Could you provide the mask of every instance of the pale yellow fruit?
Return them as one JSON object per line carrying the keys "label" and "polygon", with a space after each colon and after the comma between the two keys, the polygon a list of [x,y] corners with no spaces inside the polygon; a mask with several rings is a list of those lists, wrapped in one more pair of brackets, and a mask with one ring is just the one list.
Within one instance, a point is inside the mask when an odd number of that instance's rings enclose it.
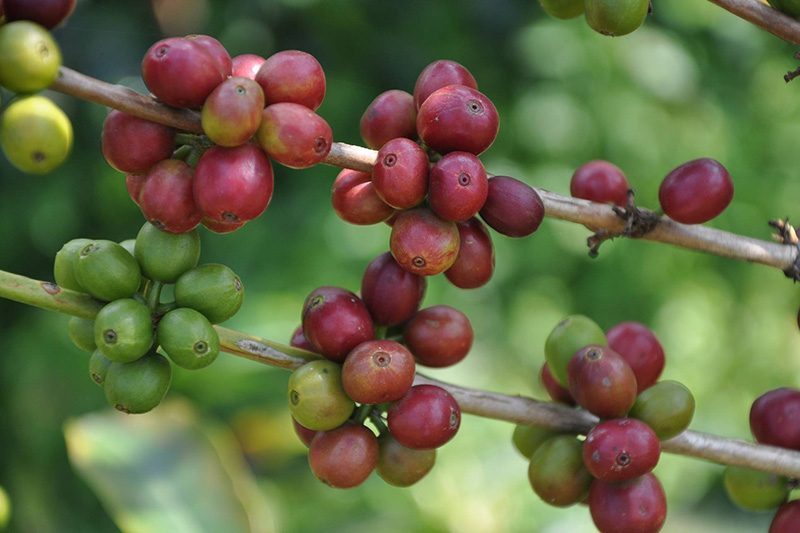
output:
{"label": "pale yellow fruit", "polygon": [[38,24],[28,21],[16,21],[0,26],[0,84],[17,93],[26,93],[37,92],[51,85],[58,75],[62,60],[60,49],[48,30]]}
{"label": "pale yellow fruit", "polygon": [[73,137],[72,126],[66,114],[50,100],[41,96],[29,96],[18,99],[8,106],[0,119],[0,146],[8,159],[13,165],[24,172],[36,174],[45,174],[57,168],[66,158],[71,148]]}

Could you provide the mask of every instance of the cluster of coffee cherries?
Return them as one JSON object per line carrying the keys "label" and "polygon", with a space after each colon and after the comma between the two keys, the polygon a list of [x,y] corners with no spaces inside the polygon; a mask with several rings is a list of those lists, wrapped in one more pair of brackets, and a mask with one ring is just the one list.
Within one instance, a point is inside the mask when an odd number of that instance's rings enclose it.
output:
{"label": "cluster of coffee cherries", "polygon": [[605,332],[591,319],[582,315],[573,315],[564,319],[552,330],[545,343],[546,360],[539,377],[553,401],[582,407],[602,420],[583,437],[559,433],[535,426],[516,426],[513,441],[518,450],[530,460],[528,475],[534,492],[544,501],[555,506],[566,506],[587,502],[594,523],[600,531],[653,532],[660,530],[666,517],[666,500],[661,484],[652,472],[660,457],[660,441],[672,438],[687,428],[694,414],[695,402],[689,390],[677,381],[659,380],[665,361],[663,348],[653,332],[644,325],[636,322],[621,322]]}
{"label": "cluster of coffee cherries", "polygon": [[219,41],[206,34],[162,39],[151,46],[142,60],[142,77],[147,87],[158,100],[170,106],[200,110],[203,135],[192,135],[116,110],[110,112],[103,125],[102,150],[109,165],[125,174],[128,192],[148,221],[165,231],[181,234],[201,224],[218,233],[232,232],[258,216],[267,208],[272,197],[274,182],[271,160],[292,168],[305,168],[317,164],[328,155],[333,141],[331,127],[315,111],[323,101],[326,85],[323,69],[313,55],[300,51],[281,51],[267,58],[251,54],[231,57]]}
{"label": "cluster of coffee cherries", "polygon": [[[711,220],[723,212],[731,202],[734,192],[733,182],[727,169],[719,162],[710,158],[700,158],[682,164],[669,172],[662,181],[659,188],[659,203],[664,213],[673,220],[685,224],[700,224]],[[586,163],[575,171],[570,181],[570,192],[573,197],[604,203],[610,203],[622,208],[630,207],[631,201],[631,189],[628,181],[622,170],[612,163],[602,160],[594,160]]]}
{"label": "cluster of coffee cherries", "polygon": [[[786,533],[800,531],[800,500],[787,501],[791,491],[798,487],[798,481],[784,476],[729,465],[725,470],[723,479],[726,490],[731,500],[741,508],[752,511],[769,511],[778,509],[769,529],[770,533]],[[758,443],[800,451],[800,425],[797,420],[800,415],[800,390],[792,388],[785,387],[767,391],[753,402],[749,415],[749,423],[752,434]]]}
{"label": "cluster of coffee cherries", "polygon": [[544,211],[541,199],[532,187],[511,177],[497,176],[489,178],[478,156],[492,144],[498,132],[498,114],[492,102],[478,90],[475,78],[464,66],[449,60],[438,60],[425,67],[417,79],[413,94],[400,90],[390,90],[380,94],[368,106],[360,121],[361,135],[368,146],[379,150],[371,173],[347,169],[340,172],[332,186],[332,204],[339,217],[348,222],[363,225],[384,222],[392,226],[390,247],[393,257],[408,272],[423,276],[443,273],[451,283],[462,288],[477,288],[488,282],[495,268],[493,243],[487,229],[478,217],[498,232],[515,238],[532,234],[542,221]]}
{"label": "cluster of coffee cherries", "polygon": [[425,278],[405,271],[387,251],[373,260],[366,269],[362,280],[361,297],[343,288],[321,287],[311,292],[305,300],[301,325],[294,334],[290,345],[321,354],[325,359],[311,361],[294,371],[288,382],[289,405],[297,434],[309,448],[309,464],[315,475],[330,486],[344,488],[360,485],[374,469],[387,482],[396,486],[407,486],[419,481],[434,465],[437,448],[449,441],[460,427],[460,408],[455,399],[444,389],[430,384],[414,384],[416,364],[432,367],[448,367],[464,359],[472,346],[473,332],[469,319],[462,312],[443,304],[420,309],[426,286]]}
{"label": "cluster of coffee cherries", "polygon": [[9,162],[23,172],[38,174],[48,173],[63,163],[70,151],[73,139],[72,125],[65,113],[47,97],[35,94],[51,85],[57,78],[62,59],[60,49],[48,30],[63,22],[73,12],[76,0],[52,0],[39,2],[27,0],[1,0],[0,5],[0,85],[19,95],[5,110],[0,118],[0,146]]}
{"label": "cluster of coffee cherries", "polygon": [[[229,267],[219,264],[199,264],[200,242],[197,230],[181,234],[163,232],[146,222],[135,238],[119,243],[106,240],[74,239],[66,243],[56,255],[54,265],[55,280],[60,287],[86,293],[105,304],[93,319],[74,317],[69,320],[69,336],[78,348],[92,353],[89,364],[90,377],[104,389],[108,402],[118,410],[130,414],[147,412],[157,406],[168,390],[171,379],[171,365],[162,352],[175,364],[185,369],[199,369],[210,365],[219,354],[220,340],[212,325],[226,320],[236,313],[243,300],[243,286],[238,276]],[[165,289],[171,290],[172,300],[161,301],[169,293]]]}
{"label": "cluster of coffee cherries", "polygon": [[584,15],[587,23],[594,30],[604,35],[611,36],[621,36],[631,33],[642,25],[650,9],[651,0],[629,0],[622,2],[615,0],[539,0],[540,4],[545,12],[550,16],[561,19],[569,19]]}

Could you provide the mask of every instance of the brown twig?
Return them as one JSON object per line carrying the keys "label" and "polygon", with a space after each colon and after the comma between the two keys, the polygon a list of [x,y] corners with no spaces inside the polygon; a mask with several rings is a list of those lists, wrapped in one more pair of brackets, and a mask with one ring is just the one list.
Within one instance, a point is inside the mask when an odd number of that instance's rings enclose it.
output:
{"label": "brown twig", "polygon": [[776,10],[768,5],[755,0],[708,0],[735,15],[760,27],[786,41],[793,44],[800,44],[800,22],[793,18]]}

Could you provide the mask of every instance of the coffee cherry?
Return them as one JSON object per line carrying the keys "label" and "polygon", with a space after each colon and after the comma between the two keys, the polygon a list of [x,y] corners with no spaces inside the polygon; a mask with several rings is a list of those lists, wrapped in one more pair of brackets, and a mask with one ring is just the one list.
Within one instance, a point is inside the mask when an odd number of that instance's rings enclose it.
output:
{"label": "coffee cherry", "polygon": [[[595,160],[584,164],[575,171],[570,181],[570,192],[573,197],[584,199],[600,203],[612,203],[621,207],[625,207],[628,199],[629,184],[623,172],[615,165],[607,161]],[[583,8],[581,3],[581,13]]]}
{"label": "coffee cherry", "polygon": [[528,472],[529,481],[534,491],[544,502],[554,506],[562,507],[569,506],[584,500],[589,490],[592,480],[591,476],[584,466],[581,453],[581,444],[573,435],[562,435],[552,437],[540,445],[532,454]]}
{"label": "coffee cherry", "polygon": [[753,511],[764,511],[776,508],[786,501],[790,491],[789,478],[770,473],[758,471],[736,466],[727,466],[724,471],[723,480],[726,492],[731,501],[743,509]]}
{"label": "coffee cherry", "polygon": [[66,159],[71,149],[73,137],[72,125],[64,112],[50,100],[41,96],[29,96],[16,99],[7,107],[0,118],[0,146],[10,163],[23,172],[34,174],[46,174],[60,166]]}
{"label": "coffee cherry", "polygon": [[475,89],[462,85],[450,85],[434,91],[424,102],[419,109],[417,117],[417,130],[420,137],[428,147],[441,153],[456,151],[465,151],[478,155],[487,149],[493,142],[498,132],[499,122],[497,111],[490,99]]}
{"label": "coffee cherry", "polygon": [[149,279],[169,283],[175,283],[182,274],[195,267],[199,259],[200,253],[200,238],[196,230],[180,234],[169,233],[161,231],[153,224],[145,223],[137,234],[135,249],[135,257],[141,267],[143,275]]}
{"label": "coffee cherry", "polygon": [[202,128],[207,136],[217,145],[229,147],[238,146],[246,142],[256,133],[261,121],[261,114],[264,107],[264,97],[260,86],[253,80],[240,77],[233,77],[227,79],[215,88],[206,99],[203,105],[201,115]]}
{"label": "coffee cherry", "polygon": [[629,416],[644,422],[654,431],[660,440],[667,440],[681,433],[690,425],[695,409],[695,401],[689,389],[677,381],[666,380],[657,383],[640,393],[630,411]]}
{"label": "coffee cherry", "polygon": [[413,99],[416,109],[419,109],[424,102],[432,93],[441,88],[450,85],[462,85],[477,90],[477,82],[473,76],[466,67],[454,61],[448,60],[437,60],[425,67],[418,77],[415,83]]}
{"label": "coffee cherry", "polygon": [[731,201],[734,193],[733,183],[727,170],[717,160],[703,158],[687,162],[671,171],[663,180],[659,189],[659,202],[665,214],[676,221],[685,224],[697,224],[709,221],[724,211]]}
{"label": "coffee cherry", "polygon": [[346,395],[341,383],[341,366],[329,360],[316,360],[305,364],[293,372],[289,379],[288,386],[289,409],[294,419],[306,428],[317,431],[325,431],[338,427],[348,419],[355,408],[354,402]]}
{"label": "coffee cherry", "polygon": [[303,426],[292,417],[292,422],[295,433],[301,441],[306,447],[309,447],[314,437],[317,435],[318,431],[312,430]]}
{"label": "coffee cherry", "polygon": [[583,460],[588,470],[595,478],[610,482],[629,480],[651,471],[656,465],[660,457],[660,445],[657,435],[646,423],[630,418],[625,418],[605,421],[598,424],[589,432],[583,445]]}
{"label": "coffee cherry", "polygon": [[478,219],[474,217],[466,221],[457,223],[460,244],[458,253],[455,261],[451,267],[445,271],[445,275],[450,282],[457,287],[466,289],[482,287],[491,279],[495,266],[494,247],[488,231]]}
{"label": "coffee cherry", "polygon": [[282,102],[287,102],[301,105],[313,111],[317,109],[324,99],[326,88],[325,74],[321,66],[314,56],[305,52],[294,50],[285,50],[272,55],[263,63],[258,72],[255,79],[262,87],[267,105]]}
{"label": "coffee cherry", "polygon": [[225,71],[218,58],[202,40],[172,37],[158,41],[149,48],[142,61],[142,77],[148,89],[160,100],[167,104],[178,107],[200,108],[208,95],[230,75],[230,67]]}
{"label": "coffee cherry", "polygon": [[201,219],[201,224],[209,230],[218,234],[224,234],[233,232],[245,225],[247,221],[226,222],[222,222],[208,218]]}
{"label": "coffee cherry", "polygon": [[168,390],[171,380],[171,367],[166,358],[155,352],[151,352],[146,355],[130,363],[113,362],[108,368],[104,382],[104,389],[108,403],[118,410],[127,414],[138,414],[150,411],[160,403]]}
{"label": "coffee cherry", "polygon": [[258,143],[271,158],[287,167],[298,169],[307,168],[323,161],[329,152],[333,141],[331,128],[325,120],[308,108],[299,104],[286,102],[272,104],[263,109],[261,123],[257,132]]}
{"label": "coffee cherry", "polygon": [[128,174],[125,179],[126,189],[132,201],[139,207],[139,194],[146,178],[146,174]]}
{"label": "coffee cherry", "polygon": [[241,279],[228,267],[221,264],[211,263],[198,266],[187,271],[176,280],[174,289],[176,304],[181,307],[188,307],[200,312],[213,324],[221,323],[229,319],[238,311],[242,304],[244,295],[244,289]]}
{"label": "coffee cherry", "polygon": [[215,146],[207,150],[200,159],[195,169],[194,188],[194,199],[204,218],[223,224],[233,224],[251,220],[259,216],[268,206],[272,197],[274,183],[273,170],[270,160],[256,145],[244,144],[238,147],[228,148]]}
{"label": "coffee cherry", "polygon": [[430,170],[428,195],[431,209],[442,219],[457,222],[465,221],[476,215],[485,203],[488,193],[488,182],[486,172],[480,160],[473,154],[466,152],[450,152],[440,159]]}
{"label": "coffee cherry", "polygon": [[105,305],[98,313],[94,322],[94,338],[97,348],[109,359],[116,362],[127,363],[140,358],[149,350],[153,343],[153,329],[150,311],[145,305],[136,300],[129,298],[122,298]]}
{"label": "coffee cherry", "polygon": [[316,351],[333,361],[342,362],[350,351],[358,345],[374,338],[373,323],[368,310],[361,300],[352,292],[336,287],[320,287],[311,292],[305,300],[302,316],[304,334]]}
{"label": "coffee cherry", "polygon": [[379,453],[378,440],[372,432],[362,425],[346,424],[335,429],[318,433],[311,442],[309,449],[309,464],[313,473],[320,481],[334,488],[351,488],[361,484],[367,479],[378,463]]}
{"label": "coffee cherry", "polygon": [[216,39],[208,35],[198,34],[193,34],[184,36],[184,39],[197,45],[201,48],[211,57],[218,72],[226,79],[232,75],[232,60],[229,54],[223,45]]}
{"label": "coffee cherry", "polygon": [[585,0],[585,15],[588,25],[596,31],[604,35],[613,36],[621,36],[632,32],[642,25],[648,12],[649,0]]}
{"label": "coffee cherry", "polygon": [[591,319],[582,315],[571,315],[559,322],[547,337],[545,344],[545,356],[552,375],[561,386],[568,386],[567,368],[576,352],[585,346],[592,344],[599,345],[606,345],[606,337],[602,329]]}
{"label": "coffee cherry", "polygon": [[101,145],[103,155],[110,166],[121,172],[136,174],[145,173],[154,165],[160,161],[170,158],[175,148],[175,130],[167,126],[142,119],[138,117],[116,110],[112,110],[105,119],[102,130]]}
{"label": "coffee cherry", "polygon": [[800,450],[800,426],[796,423],[800,414],[800,390],[789,388],[779,388],[764,393],[753,402],[749,416],[749,421],[752,434],[758,442],[790,449]]}
{"label": "coffee cherry", "polygon": [[379,437],[379,456],[376,469],[379,476],[388,484],[399,487],[408,487],[422,479],[434,467],[436,456],[436,449],[430,449],[422,450],[409,448],[401,445],[390,433]]}
{"label": "coffee cherry", "polygon": [[457,256],[459,248],[459,234],[456,225],[452,222],[442,220],[427,208],[417,208],[399,213],[393,225],[390,240],[390,249],[393,256],[400,266],[411,273],[423,276],[434,275],[443,272],[452,266]]}
{"label": "coffee cherry", "polygon": [[32,93],[45,89],[56,80],[62,59],[60,49],[48,31],[37,23],[24,20],[10,22],[0,27],[0,84],[17,93]]}
{"label": "coffee cherry", "polygon": [[254,80],[260,68],[266,59],[261,56],[249,53],[238,55],[232,58],[231,77],[241,77]]}
{"label": "coffee cherry", "polygon": [[361,297],[375,323],[379,325],[392,326],[402,324],[411,318],[417,311],[424,296],[427,284],[425,278],[411,273],[402,268],[388,251],[371,261],[364,273],[361,286]]}
{"label": "coffee cherry", "polygon": [[406,324],[403,334],[403,338],[419,364],[432,367],[443,367],[450,366],[459,362],[467,355],[471,347],[473,339],[473,331],[469,320],[465,314],[449,306],[443,305],[437,305],[420,311]]}
{"label": "coffee cherry", "polygon": [[575,401],[567,388],[564,387],[557,382],[550,371],[549,365],[545,362],[542,366],[540,372],[540,381],[553,401],[572,406],[575,406]]}
{"label": "coffee cherry", "polygon": [[135,239],[127,239],[125,240],[120,242],[119,244],[133,256],[135,257]]}
{"label": "coffee cherry", "polygon": [[290,346],[302,349],[313,352],[315,349],[311,344],[306,338],[303,332],[302,323],[294,331],[290,340]]}
{"label": "coffee cherry", "polygon": [[27,20],[35,22],[49,29],[56,27],[71,15],[76,5],[76,0],[4,0],[0,4],[0,16],[5,10],[5,16],[7,21]]}
{"label": "coffee cherry", "polygon": [[342,367],[342,386],[349,397],[358,403],[367,404],[376,404],[394,401],[402,398],[411,387],[415,376],[415,366],[414,357],[405,346],[390,340],[371,340],[358,345],[348,354]]}
{"label": "coffee cherry", "polygon": [[540,426],[522,425],[516,425],[512,436],[512,442],[517,451],[525,457],[530,458],[535,451],[545,442],[558,435],[558,433]]}
{"label": "coffee cherry", "polygon": [[771,523],[768,533],[792,533],[800,530],[800,500],[795,500],[782,504],[778,510]]}
{"label": "coffee cherry", "polygon": [[371,180],[371,174],[349,169],[343,169],[338,175],[332,187],[332,204],[335,212],[341,219],[352,224],[363,225],[375,224],[389,218],[395,211],[392,207],[385,203],[378,195]]}
{"label": "coffee cherry", "polygon": [[369,105],[360,119],[360,134],[366,145],[371,148],[378,149],[391,139],[402,137],[416,139],[416,117],[417,109],[414,104],[413,96],[405,91],[397,90],[389,90],[378,95]]}
{"label": "coffee cherry", "polygon": [[551,16],[560,19],[569,19],[577,17],[584,13],[584,0],[539,0],[539,2],[545,12]]}
{"label": "coffee cherry", "polygon": [[407,209],[415,206],[422,202],[428,190],[428,176],[429,168],[428,157],[422,148],[415,142],[407,138],[400,137],[390,140],[383,145],[378,152],[372,174],[372,182],[378,195],[389,205],[397,209]]}
{"label": "coffee cherry", "polygon": [[64,244],[60,250],[56,253],[54,261],[54,278],[56,283],[63,288],[81,292],[87,292],[76,278],[75,271],[79,254],[82,249],[92,242],[90,239],[80,238],[71,240]]}
{"label": "coffee cherry", "polygon": [[106,240],[92,241],[81,249],[76,262],[74,272],[77,282],[90,294],[99,300],[111,301],[132,296],[139,288],[141,277],[141,271],[138,263],[125,249],[115,242]]}
{"label": "coffee cherry", "polygon": [[625,416],[633,405],[636,398],[636,380],[633,372],[625,360],[610,348],[590,344],[578,351],[568,365],[569,391],[577,403],[600,418],[617,418]]}
{"label": "coffee cherry", "polygon": [[609,330],[606,334],[609,347],[615,351],[626,360],[635,374],[639,394],[657,381],[663,369],[665,361],[663,348],[653,332],[642,324],[635,322],[622,322]]}
{"label": "coffee cherry", "polygon": [[137,202],[146,220],[163,232],[167,232],[176,234],[188,232],[195,228],[200,222],[202,215],[194,200],[194,182],[192,168],[184,161],[173,159],[167,159],[159,162],[150,168],[145,177],[138,192]]}
{"label": "coffee cherry", "polygon": [[108,369],[112,363],[112,361],[104,356],[100,350],[95,350],[92,354],[89,361],[89,375],[93,382],[102,387],[104,384]]}
{"label": "coffee cherry", "polygon": [[538,193],[530,186],[514,178],[506,176],[494,176],[487,181],[489,186],[486,200],[480,211],[481,218],[497,232],[510,237],[523,237],[531,234],[537,230],[544,217],[544,205]]}
{"label": "coffee cherry", "polygon": [[663,488],[655,475],[650,472],[640,477],[621,483],[611,483],[595,479],[590,488],[588,500],[590,513],[595,526],[602,532],[627,533],[654,533],[659,532],[666,518],[667,504]]}
{"label": "coffee cherry", "polygon": [[168,312],[160,319],[157,330],[158,341],[162,348],[173,362],[180,367],[192,370],[203,368],[214,362],[219,352],[219,339],[218,334],[206,317],[194,309],[181,307]]}
{"label": "coffee cherry", "polygon": [[94,337],[94,320],[78,317],[71,317],[68,323],[68,336],[75,346],[80,349],[87,352],[93,352],[97,348]]}
{"label": "coffee cherry", "polygon": [[456,433],[460,425],[460,409],[457,402],[445,389],[432,385],[417,385],[412,387],[402,398],[391,405],[387,413],[387,420],[389,429],[396,440],[404,446],[415,449],[430,449],[440,447],[450,440]]}

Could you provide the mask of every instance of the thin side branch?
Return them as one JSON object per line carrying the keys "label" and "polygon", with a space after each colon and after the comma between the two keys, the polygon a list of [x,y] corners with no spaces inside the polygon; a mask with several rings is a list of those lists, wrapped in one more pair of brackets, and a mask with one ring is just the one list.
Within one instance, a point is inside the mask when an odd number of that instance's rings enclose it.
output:
{"label": "thin side branch", "polygon": [[[522,396],[513,396],[455,385],[417,374],[415,382],[437,385],[447,390],[455,397],[464,413],[521,424],[537,425],[559,431],[586,434],[598,419],[585,411],[549,402],[545,402]],[[721,464],[741,466],[800,479],[800,452],[752,443],[694,431],[687,431],[661,445],[667,452],[699,458]],[[89,318],[96,314],[102,305],[83,294],[61,288],[54,284],[0,271],[0,297],[54,311]],[[221,350],[259,363],[291,370],[320,356],[309,352],[219,326],[214,326],[220,335]]]}
{"label": "thin side branch", "polygon": [[708,0],[735,15],[756,25],[782,39],[793,44],[800,44],[800,22],[793,18],[776,10],[768,5],[757,0]]}

